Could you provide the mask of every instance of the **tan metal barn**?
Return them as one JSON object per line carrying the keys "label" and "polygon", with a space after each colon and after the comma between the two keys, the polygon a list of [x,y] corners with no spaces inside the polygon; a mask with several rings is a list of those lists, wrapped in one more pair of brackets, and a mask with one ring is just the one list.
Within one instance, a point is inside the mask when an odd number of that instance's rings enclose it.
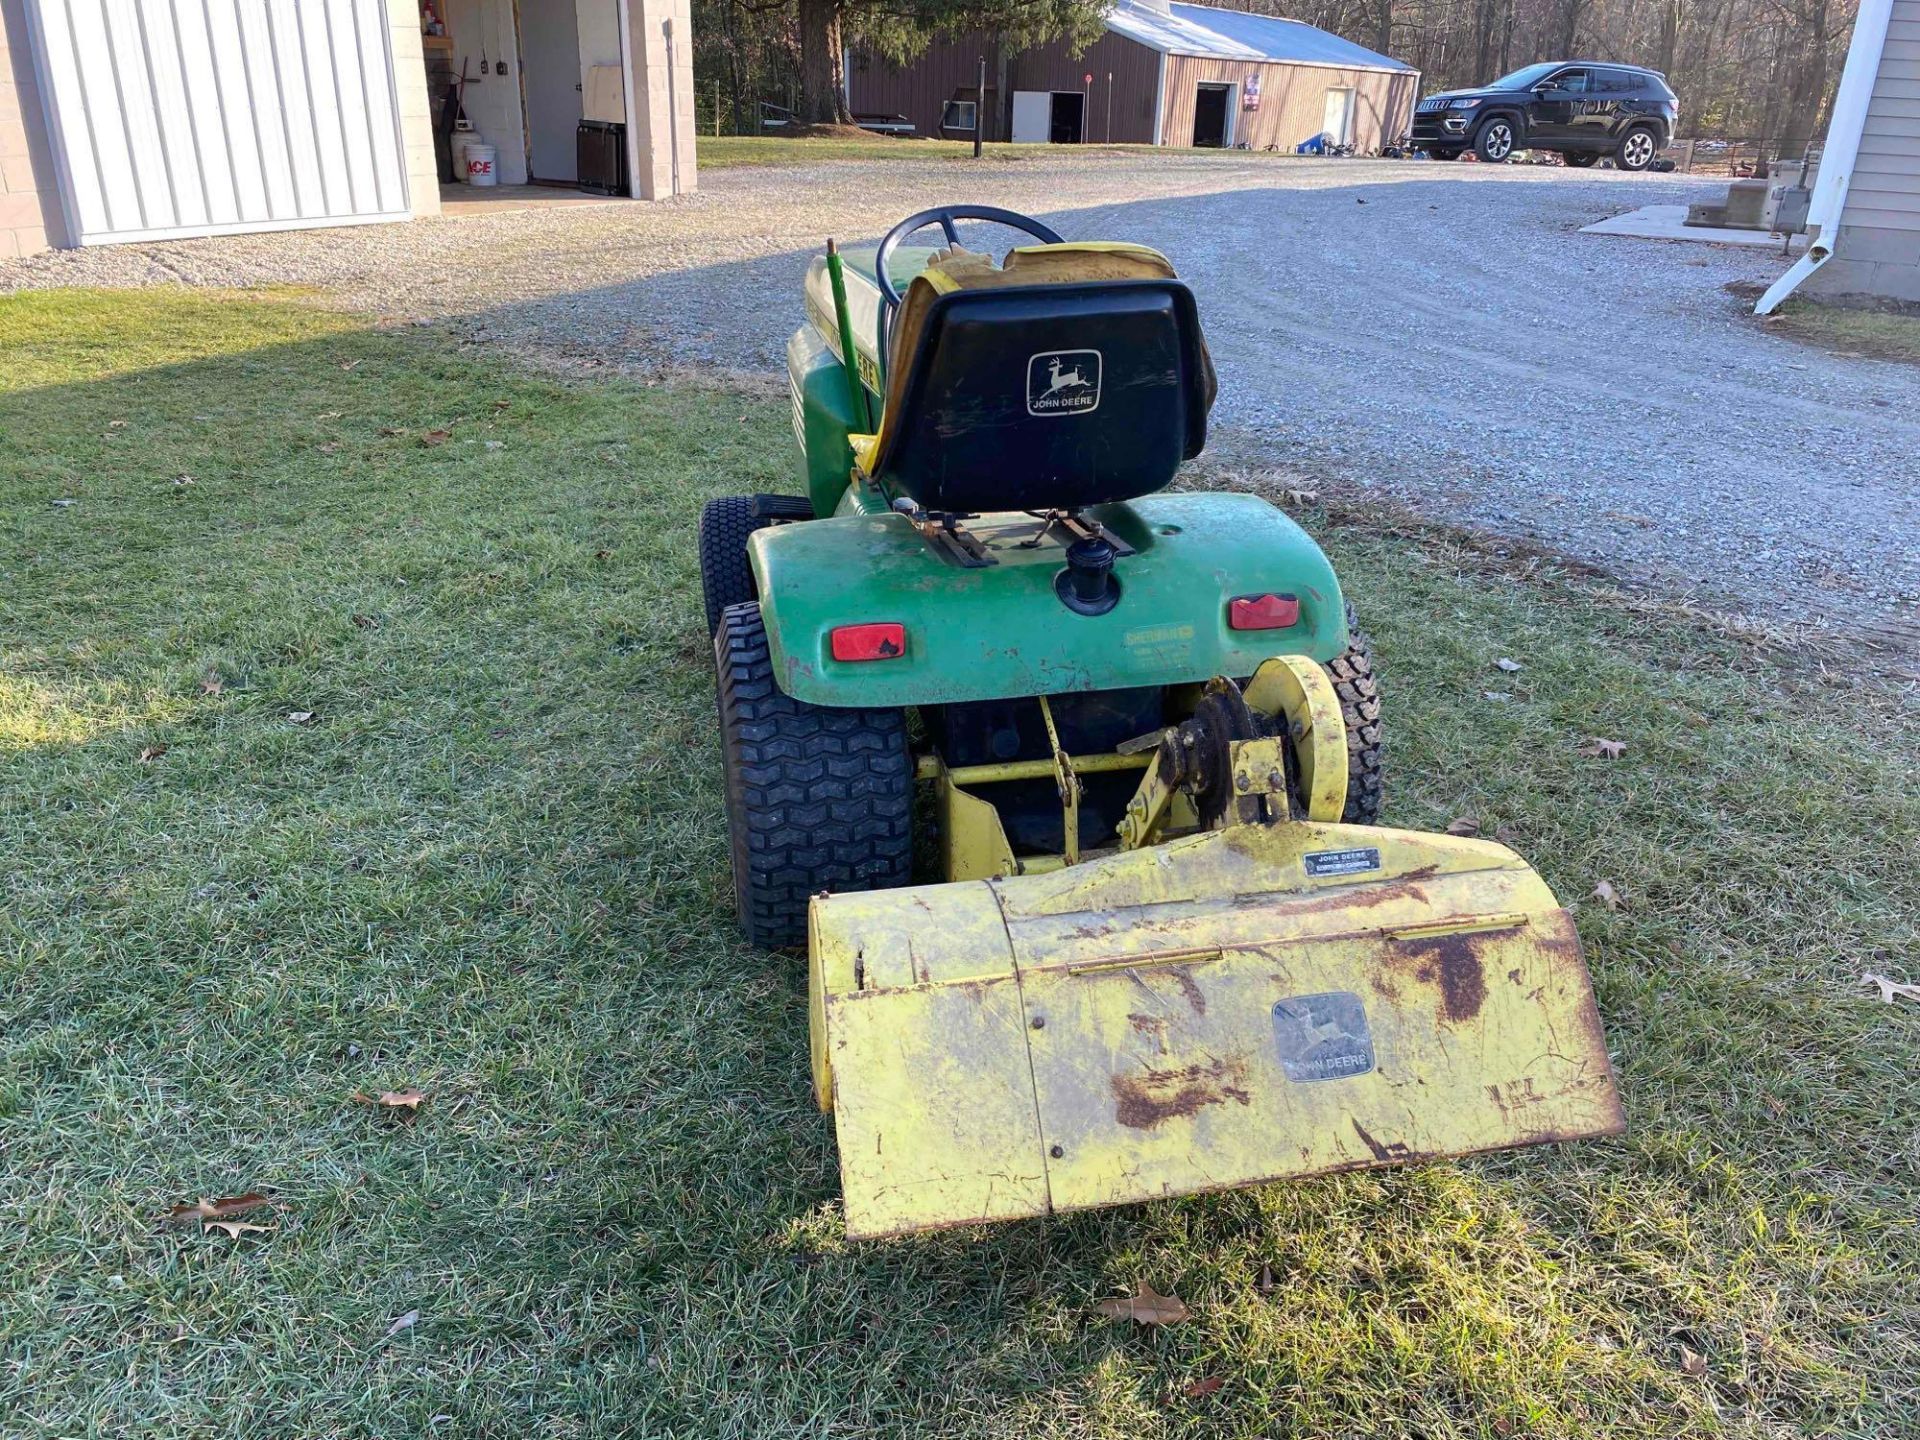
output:
{"label": "tan metal barn", "polygon": [[906,67],[855,51],[847,67],[848,103],[856,114],[902,115],[924,136],[969,136],[972,107],[979,99],[979,64],[986,62],[984,138],[1022,142],[1119,143],[1290,150],[1318,135],[1368,152],[1406,133],[1420,78],[1412,67],[1302,22],[1167,0],[1122,0],[1106,15],[1106,33],[1078,56],[1059,44],[1014,53],[989,34],[940,42]]}

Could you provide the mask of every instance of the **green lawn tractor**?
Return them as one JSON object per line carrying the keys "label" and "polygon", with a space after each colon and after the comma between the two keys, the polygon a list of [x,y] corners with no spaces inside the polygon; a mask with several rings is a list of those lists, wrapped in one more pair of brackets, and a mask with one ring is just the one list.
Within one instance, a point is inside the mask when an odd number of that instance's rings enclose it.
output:
{"label": "green lawn tractor", "polygon": [[[849,1235],[864,1237],[1168,1197],[1262,1181],[1618,1132],[1621,1112],[1575,926],[1536,872],[1501,844],[1379,827],[1383,718],[1368,644],[1319,546],[1264,499],[1243,493],[1163,492],[1203,444],[1216,383],[1191,293],[1160,254],[1127,244],[1068,244],[1038,221],[991,208],[945,208],[907,218],[872,251],[816,258],[805,281],[808,322],[789,341],[789,372],[807,496],[727,497],[706,506],[699,533],[705,604],[714,635],[734,887],[745,933],[759,945],[808,948],[813,1084],[836,1124]],[[958,221],[1006,224],[1033,239],[999,262],[959,244]],[[939,250],[903,244],[928,225],[945,232]]]}

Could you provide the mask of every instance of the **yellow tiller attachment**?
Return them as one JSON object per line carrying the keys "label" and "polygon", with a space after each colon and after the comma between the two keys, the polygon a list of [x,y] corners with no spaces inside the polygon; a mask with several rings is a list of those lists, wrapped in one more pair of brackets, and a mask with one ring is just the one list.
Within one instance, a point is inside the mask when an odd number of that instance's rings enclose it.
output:
{"label": "yellow tiller attachment", "polygon": [[[1124,848],[1042,872],[816,899],[810,917],[813,1070],[820,1103],[835,1114],[849,1235],[864,1237],[1175,1196],[1291,1177],[1619,1132],[1623,1120],[1574,924],[1536,873],[1507,848],[1487,841],[1336,823],[1347,784],[1344,729],[1331,687],[1313,662],[1286,656],[1261,668],[1243,697],[1271,734],[1208,735],[1201,720],[1165,732],[1121,830]],[[1163,839],[1175,787],[1210,829]],[[1214,716],[1231,716],[1240,692],[1216,680]]]}

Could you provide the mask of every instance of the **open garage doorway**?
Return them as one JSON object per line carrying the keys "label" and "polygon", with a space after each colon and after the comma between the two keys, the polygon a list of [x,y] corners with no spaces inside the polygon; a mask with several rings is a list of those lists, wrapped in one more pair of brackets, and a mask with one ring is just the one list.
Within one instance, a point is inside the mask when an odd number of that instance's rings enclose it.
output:
{"label": "open garage doorway", "polygon": [[1203,148],[1226,148],[1232,143],[1232,113],[1231,98],[1234,87],[1230,84],[1202,83],[1197,86],[1194,116],[1193,146]]}
{"label": "open garage doorway", "polygon": [[[629,146],[625,123],[629,81],[620,0],[442,0],[437,13],[444,33],[423,38],[436,140],[448,200],[478,201],[527,186],[582,188],[596,194],[626,194]],[[491,151],[492,185],[466,185],[475,175],[468,150],[477,145]]]}
{"label": "open garage doorway", "polygon": [[1083,91],[1014,91],[1013,99],[1011,139],[1017,143],[1081,144],[1085,141],[1086,96]]}
{"label": "open garage doorway", "polygon": [[1055,144],[1081,144],[1084,138],[1085,95],[1078,91],[1062,92],[1056,91],[1051,94],[1049,141]]}

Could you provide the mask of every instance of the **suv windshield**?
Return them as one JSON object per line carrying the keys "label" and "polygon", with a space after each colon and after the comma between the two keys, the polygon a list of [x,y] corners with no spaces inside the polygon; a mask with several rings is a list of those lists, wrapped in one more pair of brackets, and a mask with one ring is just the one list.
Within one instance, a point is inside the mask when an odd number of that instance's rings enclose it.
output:
{"label": "suv windshield", "polygon": [[1491,83],[1487,88],[1498,90],[1528,90],[1535,84],[1563,66],[1559,61],[1530,65],[1500,78]]}

